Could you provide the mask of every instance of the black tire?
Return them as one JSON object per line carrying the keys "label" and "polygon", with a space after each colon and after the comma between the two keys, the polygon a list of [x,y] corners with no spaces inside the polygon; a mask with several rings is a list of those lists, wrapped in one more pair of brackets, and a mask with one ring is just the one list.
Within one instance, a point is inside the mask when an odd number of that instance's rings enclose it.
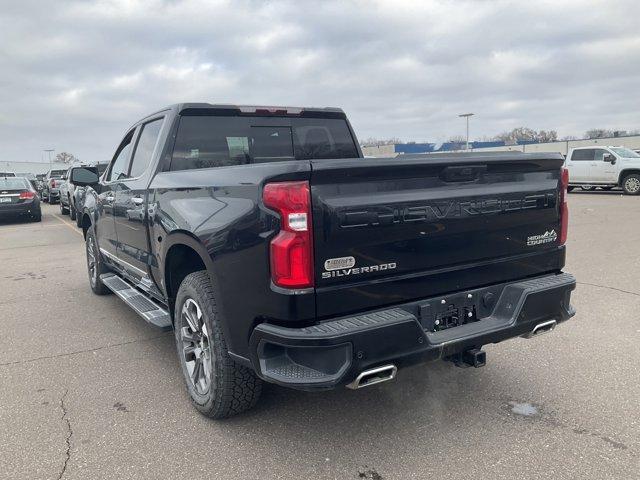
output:
{"label": "black tire", "polygon": [[[217,307],[211,282],[206,271],[197,271],[186,276],[179,288],[175,305],[175,336],[178,355],[189,394],[196,409],[205,416],[217,419],[229,417],[250,409],[258,402],[262,388],[262,382],[251,369],[238,364],[229,356],[220,322],[223,321]],[[196,322],[195,329],[190,322]]]}
{"label": "black tire", "polygon": [[69,201],[69,208],[68,208],[71,221],[72,220],[76,220],[77,216],[77,213],[73,205],[72,204],[70,198]]}
{"label": "black tire", "polygon": [[69,213],[69,209],[66,207],[64,205],[61,199],[60,200],[60,211],[62,215],[65,215]]}
{"label": "black tire", "polygon": [[[112,292],[104,285],[100,279],[100,275],[108,272],[109,270],[104,264],[99,251],[93,230],[89,228],[86,235],[86,242],[87,266],[91,289],[96,295],[105,295]],[[92,271],[92,261],[94,268]]]}
{"label": "black tire", "polygon": [[595,187],[590,185],[586,186],[581,186],[581,189],[584,191],[591,191],[595,190]]}
{"label": "black tire", "polygon": [[76,215],[76,226],[79,228],[83,227],[82,226],[82,215],[78,212]]}
{"label": "black tire", "polygon": [[601,189],[605,191],[609,191],[613,189],[615,187],[610,186],[606,186],[604,187],[600,187]]}
{"label": "black tire", "polygon": [[32,216],[32,220],[35,222],[41,222],[42,219],[41,210],[37,210],[39,211],[37,212]]}
{"label": "black tire", "polygon": [[569,186],[568,188],[567,186],[567,191],[569,192],[573,191],[575,187],[571,186]]}
{"label": "black tire", "polygon": [[633,173],[626,176],[625,177],[622,182],[622,187],[625,194],[630,195],[640,195],[640,174]]}

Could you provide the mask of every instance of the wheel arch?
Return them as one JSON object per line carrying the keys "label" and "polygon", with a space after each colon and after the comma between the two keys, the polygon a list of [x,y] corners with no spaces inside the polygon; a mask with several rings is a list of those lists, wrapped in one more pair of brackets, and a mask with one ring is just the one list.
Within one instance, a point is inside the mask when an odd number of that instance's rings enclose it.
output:
{"label": "wheel arch", "polygon": [[164,239],[163,269],[162,267],[164,286],[165,292],[170,313],[173,321],[176,294],[181,282],[185,277],[191,273],[202,270],[206,270],[211,279],[213,276],[213,263],[211,257],[202,243],[194,236],[189,232],[181,231],[171,233]]}
{"label": "wheel arch", "polygon": [[627,176],[631,174],[639,174],[640,176],[640,168],[630,168],[628,169],[622,170],[619,175],[618,184],[621,188],[623,186],[623,182],[626,177]]}

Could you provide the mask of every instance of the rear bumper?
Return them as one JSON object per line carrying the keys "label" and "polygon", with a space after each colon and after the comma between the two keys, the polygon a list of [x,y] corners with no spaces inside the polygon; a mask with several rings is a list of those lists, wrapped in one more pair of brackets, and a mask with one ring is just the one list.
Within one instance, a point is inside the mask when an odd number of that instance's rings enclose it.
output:
{"label": "rear bumper", "polygon": [[[538,324],[554,320],[559,324],[576,314],[570,303],[570,295],[576,284],[574,277],[565,272],[450,294],[443,297],[431,298],[329,321],[303,328],[290,328],[266,323],[258,324],[250,338],[251,363],[259,376],[267,381],[290,387],[308,390],[332,388],[352,382],[360,372],[381,365],[392,364],[398,367],[440,359],[511,338],[531,334]],[[466,305],[477,310],[477,321],[435,332],[434,318],[440,318],[436,313],[448,305]]]}
{"label": "rear bumper", "polygon": [[0,205],[0,217],[6,217],[24,215],[32,215],[37,214],[40,210],[40,206],[39,201],[32,201],[30,202]]}

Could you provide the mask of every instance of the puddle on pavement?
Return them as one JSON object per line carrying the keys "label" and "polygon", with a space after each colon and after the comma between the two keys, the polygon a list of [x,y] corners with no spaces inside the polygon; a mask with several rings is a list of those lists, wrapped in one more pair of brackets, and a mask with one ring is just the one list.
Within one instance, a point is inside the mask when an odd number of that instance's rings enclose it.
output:
{"label": "puddle on pavement", "polygon": [[529,417],[534,416],[538,414],[538,408],[532,404],[528,403],[509,402],[509,404],[512,408],[511,409],[512,412],[518,415]]}

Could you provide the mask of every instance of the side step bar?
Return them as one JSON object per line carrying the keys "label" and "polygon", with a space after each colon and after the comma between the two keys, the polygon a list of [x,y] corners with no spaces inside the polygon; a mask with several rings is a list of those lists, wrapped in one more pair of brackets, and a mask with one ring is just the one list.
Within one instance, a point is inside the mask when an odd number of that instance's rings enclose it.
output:
{"label": "side step bar", "polygon": [[171,319],[168,311],[149,298],[124,279],[113,273],[108,273],[100,275],[101,281],[131,308],[150,324],[163,329],[170,329],[172,325]]}

